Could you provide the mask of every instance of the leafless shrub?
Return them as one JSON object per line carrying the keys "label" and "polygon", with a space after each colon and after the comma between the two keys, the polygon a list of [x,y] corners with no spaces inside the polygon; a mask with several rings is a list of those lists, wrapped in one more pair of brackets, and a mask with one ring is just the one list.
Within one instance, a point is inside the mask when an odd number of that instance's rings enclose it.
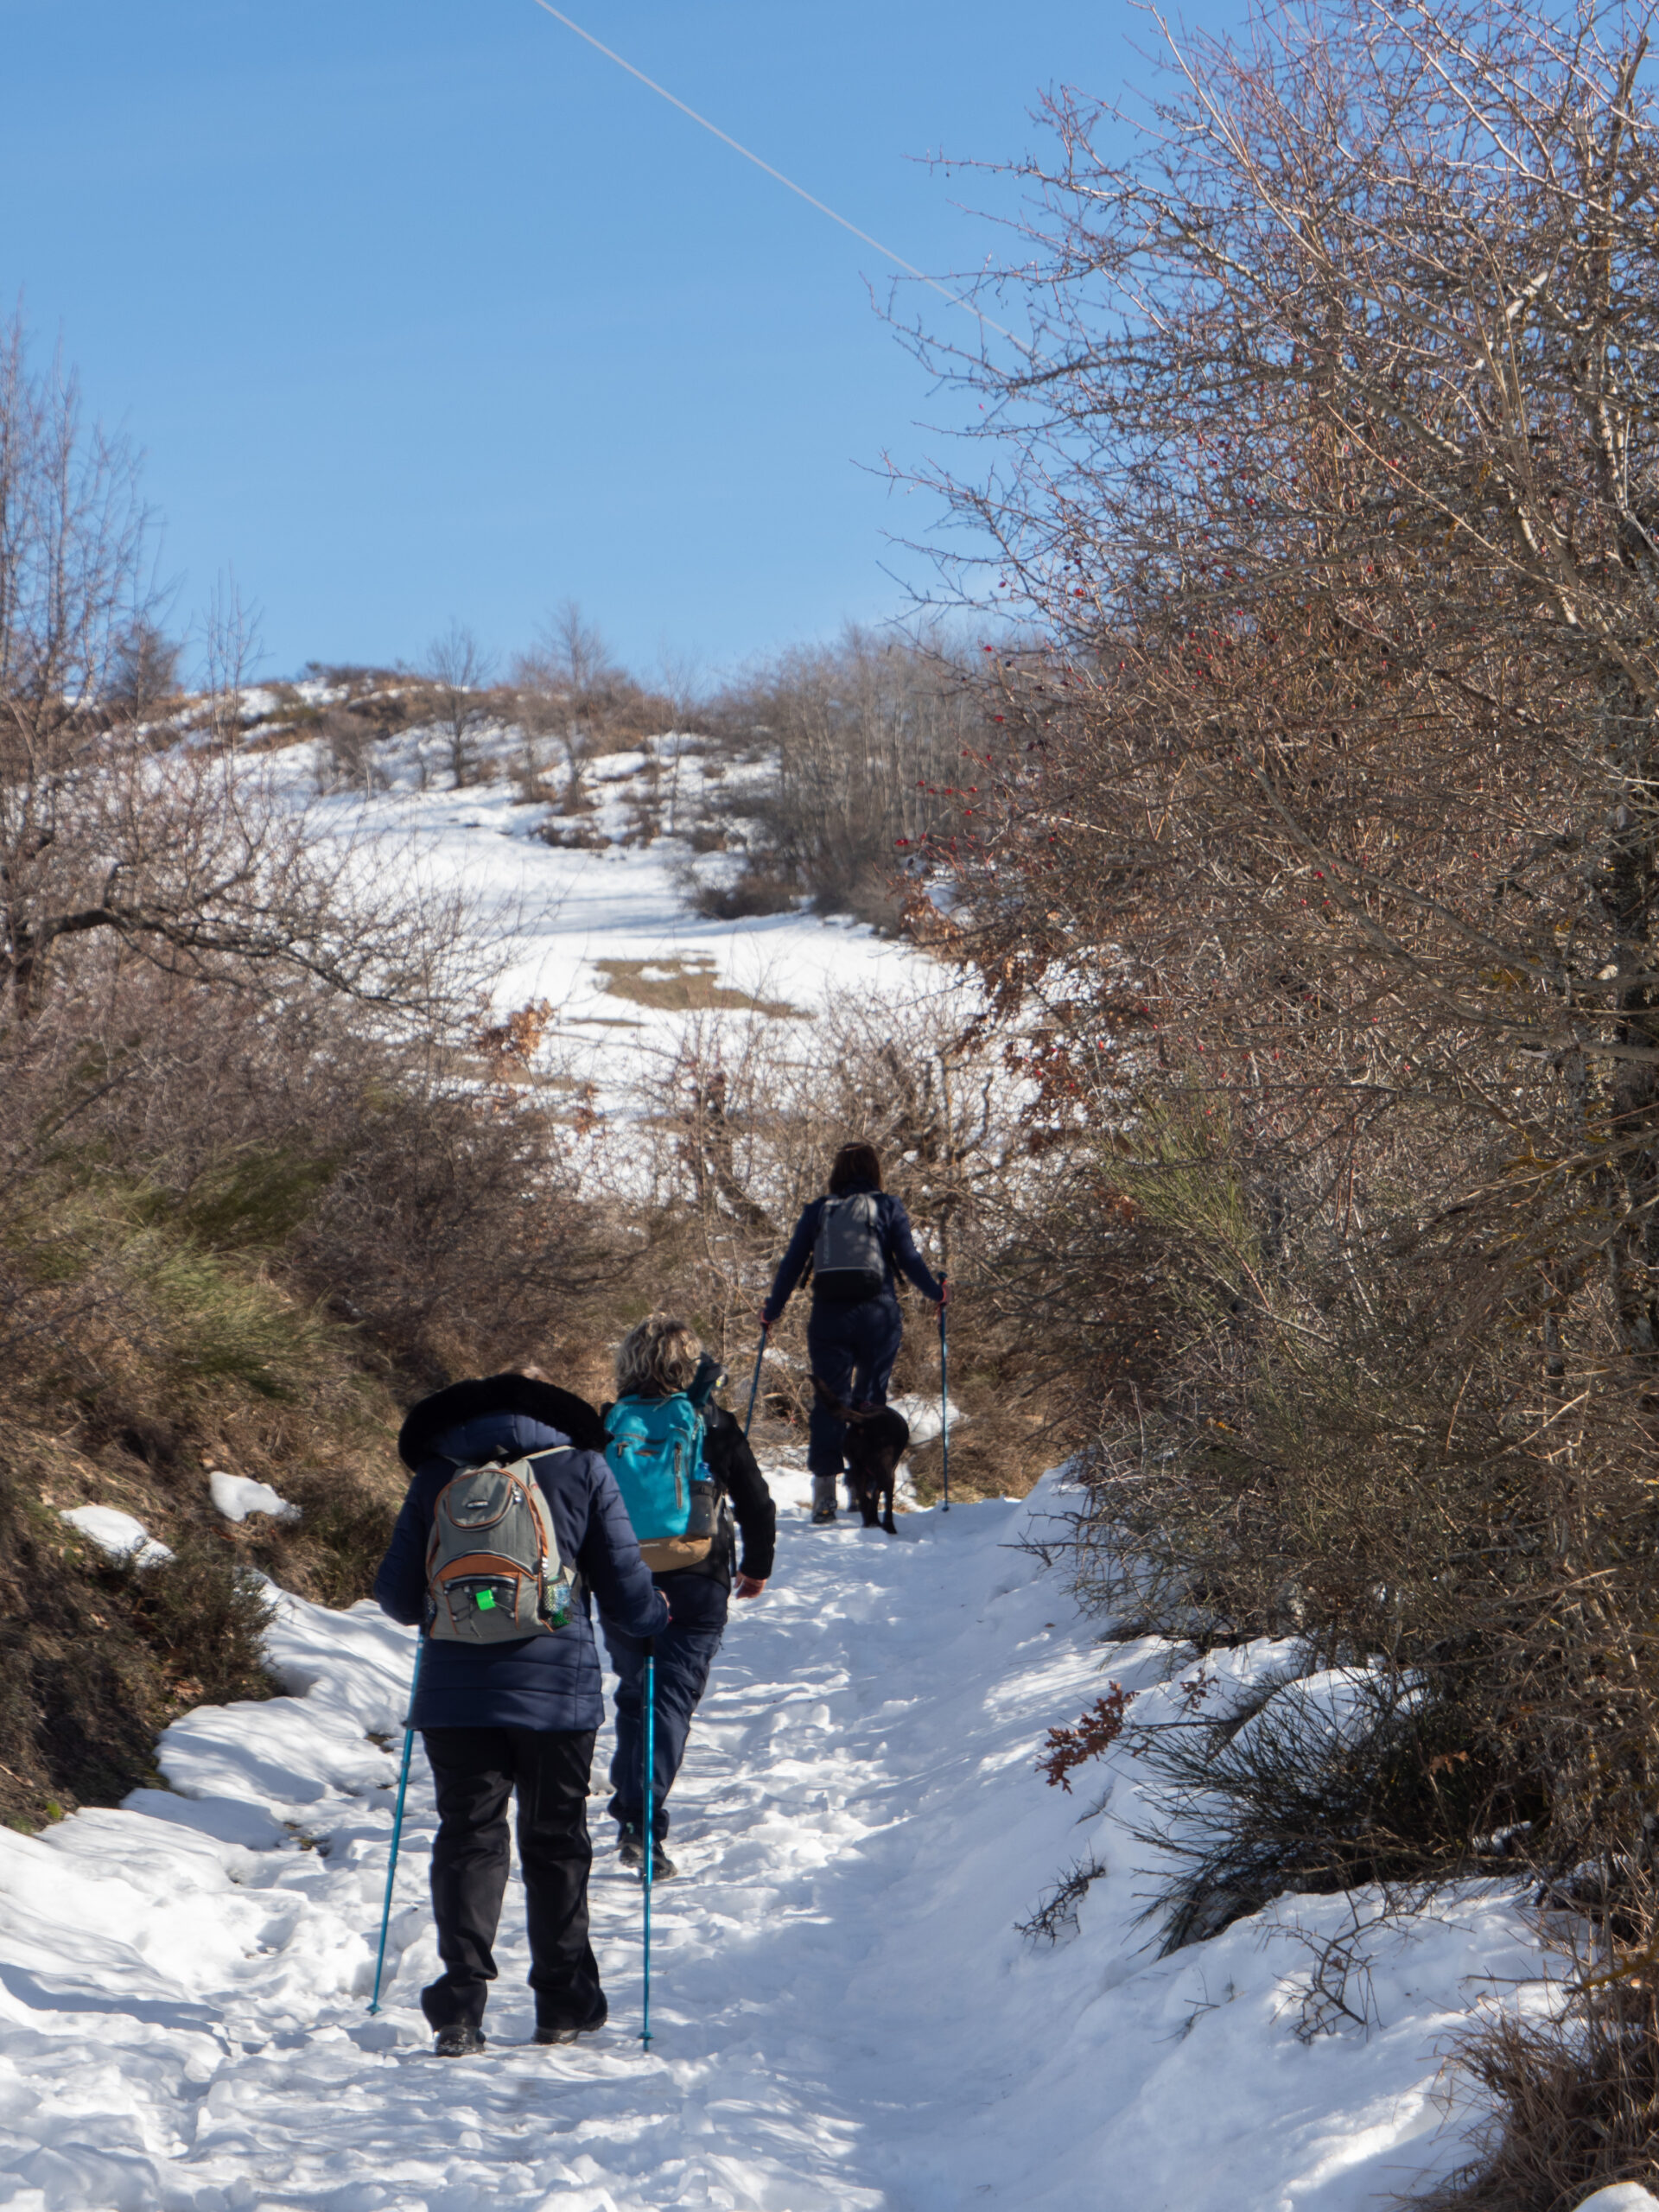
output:
{"label": "leafless shrub", "polygon": [[116,643],[103,696],[107,703],[122,713],[142,718],[178,696],[181,645],[167,636],[160,623],[147,613],[136,613]]}
{"label": "leafless shrub", "polygon": [[1438,1879],[1512,1869],[1515,1823],[1541,1810],[1536,1800],[1517,1807],[1513,1777],[1478,1744],[1471,1750],[1457,1710],[1384,1672],[1351,1669],[1333,1694],[1329,1675],[1306,1687],[1282,1673],[1230,1703],[1225,1712],[1132,1730],[1134,1754],[1154,1778],[1147,1834],[1179,1867],[1154,1900],[1166,1952],[1204,1939],[1288,1891],[1330,1894],[1381,1886],[1400,1911],[1402,1897]]}
{"label": "leafless shrub", "polygon": [[1659,2183],[1652,2115],[1659,2093],[1659,2003],[1653,1969],[1655,1917],[1651,1891],[1638,1900],[1635,1918],[1648,1933],[1646,1941],[1605,1944],[1592,1959],[1580,1958],[1548,2015],[1527,2017],[1497,2009],[1457,2050],[1464,2082],[1473,2084],[1492,2111],[1473,2161],[1416,2202],[1427,2212],[1574,2212],[1595,2192],[1619,2183]]}
{"label": "leafless shrub", "polygon": [[215,579],[202,625],[201,651],[203,689],[194,707],[192,723],[209,744],[226,750],[241,745],[245,725],[252,717],[245,695],[247,686],[262,658],[258,610],[244,598],[234,572],[227,569]]}
{"label": "leafless shrub", "polygon": [[565,815],[580,816],[592,805],[586,777],[593,760],[632,745],[673,726],[674,705],[647,692],[617,664],[602,637],[573,601],[565,602],[548,620],[532,648],[518,658],[513,671],[518,715],[531,743],[550,739],[563,757],[565,774],[561,805]]}
{"label": "leafless shrub", "polygon": [[766,761],[769,776],[759,785],[748,778],[725,804],[745,819],[752,876],[809,894],[823,912],[845,912],[890,931],[898,928],[907,859],[938,818],[940,791],[977,779],[963,773],[964,749],[981,740],[981,707],[955,660],[944,651],[850,627],[836,647],[791,652],[711,704],[709,724],[730,753]]}
{"label": "leafless shrub", "polygon": [[1080,1931],[1079,1907],[1090,1887],[1109,1870],[1093,1854],[1077,1862],[1052,1887],[1028,1920],[1016,1923],[1016,1931],[1033,1942],[1056,1947]]}
{"label": "leafless shrub", "polygon": [[1347,1922],[1333,1932],[1282,1916],[1268,1919],[1261,1929],[1263,1942],[1288,1942],[1303,1951],[1308,1961],[1306,1985],[1297,1998],[1296,2039],[1306,2046],[1351,2028],[1368,2038],[1372,2030],[1385,2024],[1379,2012],[1373,1970],[1376,1948],[1382,1942],[1397,1940],[1403,1923],[1421,1910],[1427,1901],[1425,1892],[1385,1889],[1350,1892],[1345,1898]]}
{"label": "leafless shrub", "polygon": [[706,877],[691,879],[690,899],[694,911],[705,918],[728,921],[791,912],[799,896],[788,880],[754,865],[745,865],[732,879],[723,881]]}
{"label": "leafless shrub", "polygon": [[73,379],[30,369],[21,327],[14,322],[0,345],[0,1050],[48,1012],[63,962],[77,946],[109,947],[181,976],[278,989],[303,975],[382,1007],[409,1007],[440,982],[430,958],[442,936],[397,898],[373,908],[353,894],[358,857],[339,846],[320,845],[266,772],[239,755],[245,661],[251,650],[251,621],[230,583],[217,594],[207,640],[213,683],[187,741],[170,745],[116,708],[122,671],[147,638],[153,664],[156,646],[146,588],[146,523],[130,453],[84,426]]}
{"label": "leafless shrub", "polygon": [[493,664],[471,628],[455,620],[429,648],[423,674],[435,717],[444,735],[453,787],[460,790],[474,774],[474,741],[491,715],[492,703],[487,695]]}
{"label": "leafless shrub", "polygon": [[543,823],[537,833],[542,841],[556,850],[606,850],[611,842],[605,832],[588,818],[579,817],[575,819],[554,818]]}
{"label": "leafless shrub", "polygon": [[[1652,1697],[1654,1363],[1659,1356],[1659,963],[1656,938],[1659,444],[1647,364],[1659,321],[1659,155],[1642,22],[1614,7],[1558,27],[1505,0],[1413,10],[1351,0],[1313,18],[1257,18],[1243,44],[1180,42],[1136,152],[1103,151],[1104,115],[1070,93],[1050,104],[1058,157],[1033,164],[1022,268],[1035,350],[961,360],[998,454],[981,480],[944,487],[983,548],[985,582],[1038,641],[992,657],[987,710],[1005,719],[950,856],[965,945],[1026,1037],[1045,1029],[1030,1128],[1078,1163],[1052,1223],[1074,1340],[1122,1312],[1141,1351],[1095,1371],[1109,1394],[1085,1569],[1145,1618],[1201,1641],[1294,1626],[1331,1661],[1386,1659],[1446,1732],[1382,1822],[1420,1869],[1454,1866],[1500,1825],[1546,1871],[1596,1862],[1618,1889],[1659,1776],[1659,1715]],[[1587,2129],[1646,2129],[1651,2088],[1601,2067],[1584,2040],[1586,2101],[1574,2111],[1567,2067],[1541,2099],[1601,2177]],[[1569,2202],[1543,2170],[1504,2203]],[[1492,2078],[1527,2073],[1512,2037]],[[1261,1802],[1294,1802],[1289,1766]]]}
{"label": "leafless shrub", "polygon": [[1088,1255],[1149,1357],[1116,1372],[1105,1509],[1165,1564],[1168,1620],[1212,1635],[1299,1624],[1327,1649],[1429,1666],[1549,1797],[1546,1857],[1612,1847],[1650,1789],[1659,1744],[1647,1690],[1654,1185],[1659,1165],[1651,874],[1655,441],[1643,352],[1659,302],[1649,207],[1659,175],[1638,51],[1614,13],[1559,49],[1525,10],[1472,5],[1401,18],[1356,0],[1308,26],[1181,50],[1141,156],[1116,166],[1097,151],[1087,104],[1057,97],[1058,165],[1032,170],[1038,361],[966,366],[1021,452],[1000,488],[949,487],[1044,645],[998,654],[989,683],[1012,739],[956,823],[969,950],[1032,1036],[1033,1135],[1067,1146],[1097,1201],[1092,1230],[1064,1209],[1075,1335],[1100,1307]]}
{"label": "leafless shrub", "polygon": [[323,741],[333,784],[370,794],[373,790],[375,747],[378,734],[370,720],[346,706],[328,706],[318,716],[317,733]]}

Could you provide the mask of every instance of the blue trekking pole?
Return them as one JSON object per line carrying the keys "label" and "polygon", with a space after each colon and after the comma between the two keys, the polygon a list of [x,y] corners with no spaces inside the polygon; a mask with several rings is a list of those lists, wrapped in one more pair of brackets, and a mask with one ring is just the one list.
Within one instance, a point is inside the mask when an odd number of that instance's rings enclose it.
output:
{"label": "blue trekking pole", "polygon": [[[938,1309],[941,1380],[942,1463],[943,1511],[950,1511],[948,1446],[949,1442],[948,1367],[946,1313],[946,1300],[942,1294]],[[947,1288],[947,1278],[940,1278],[942,1294]]]}
{"label": "blue trekking pole", "polygon": [[406,1721],[389,1864],[372,1993],[368,2010],[371,2015],[378,2013],[379,1994],[388,1938],[390,1913],[410,1764],[413,1734],[412,1718],[424,1646],[424,1632],[418,1635],[415,1665],[410,1685],[409,1713]]}
{"label": "blue trekking pole", "polygon": [[744,1436],[747,1439],[752,1421],[769,1327],[769,1324],[763,1321],[760,1339],[753,1370],[744,1427]]}
{"label": "blue trekking pole", "polygon": [[654,1768],[654,1638],[646,1640],[644,1685],[645,1714],[643,1795],[644,1993],[641,2042],[647,2052],[652,2041],[650,2018],[650,1983],[652,1879],[655,1853],[653,1790]]}

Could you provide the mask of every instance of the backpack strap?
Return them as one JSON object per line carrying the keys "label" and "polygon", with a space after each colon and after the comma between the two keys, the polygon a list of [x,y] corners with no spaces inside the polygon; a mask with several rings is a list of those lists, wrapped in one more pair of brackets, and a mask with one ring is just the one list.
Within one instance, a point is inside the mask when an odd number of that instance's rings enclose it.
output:
{"label": "backpack strap", "polygon": [[[542,1461],[553,1459],[566,1452],[574,1452],[577,1447],[571,1442],[547,1447],[532,1453],[522,1455],[539,1488],[539,1467]],[[573,1559],[570,1563],[569,1581],[572,1604],[581,1603],[586,1611],[587,1599],[585,1586]],[[552,1511],[551,1500],[543,1492],[550,1522]]]}

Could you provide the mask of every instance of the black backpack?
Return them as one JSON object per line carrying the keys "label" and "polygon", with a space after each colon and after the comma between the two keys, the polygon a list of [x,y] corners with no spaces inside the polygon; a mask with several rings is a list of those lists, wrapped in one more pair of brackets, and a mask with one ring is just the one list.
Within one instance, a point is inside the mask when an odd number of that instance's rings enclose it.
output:
{"label": "black backpack", "polygon": [[886,1286],[887,1268],[879,1203],[875,1194],[865,1191],[825,1199],[813,1253],[814,1287],[816,1293],[836,1302],[854,1302],[879,1295]]}

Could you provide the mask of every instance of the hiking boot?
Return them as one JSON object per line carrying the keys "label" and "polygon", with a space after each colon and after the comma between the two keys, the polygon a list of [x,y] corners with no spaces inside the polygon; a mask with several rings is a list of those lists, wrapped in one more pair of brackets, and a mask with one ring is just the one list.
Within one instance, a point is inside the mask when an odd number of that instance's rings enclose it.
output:
{"label": "hiking boot", "polygon": [[486,2039],[480,2029],[469,2023],[451,2023],[437,2031],[435,2045],[435,2055],[445,2057],[454,2057],[480,2053],[486,2048]]}
{"label": "hiking boot", "polygon": [[818,1526],[834,1524],[837,1520],[837,1512],[834,1507],[816,1510],[811,1516],[812,1525]]}
{"label": "hiking boot", "polygon": [[[629,1868],[642,1869],[644,1861],[641,1830],[639,1822],[620,1822],[618,1846],[621,1864]],[[674,1878],[678,1870],[658,1840],[654,1842],[652,1872],[653,1882]]]}
{"label": "hiking boot", "polygon": [[534,2040],[537,2045],[575,2044],[582,2036],[596,2033],[606,2025],[608,2015],[607,2006],[602,2005],[599,2012],[588,2021],[578,2026],[565,2026],[538,2024],[535,2031]]}

